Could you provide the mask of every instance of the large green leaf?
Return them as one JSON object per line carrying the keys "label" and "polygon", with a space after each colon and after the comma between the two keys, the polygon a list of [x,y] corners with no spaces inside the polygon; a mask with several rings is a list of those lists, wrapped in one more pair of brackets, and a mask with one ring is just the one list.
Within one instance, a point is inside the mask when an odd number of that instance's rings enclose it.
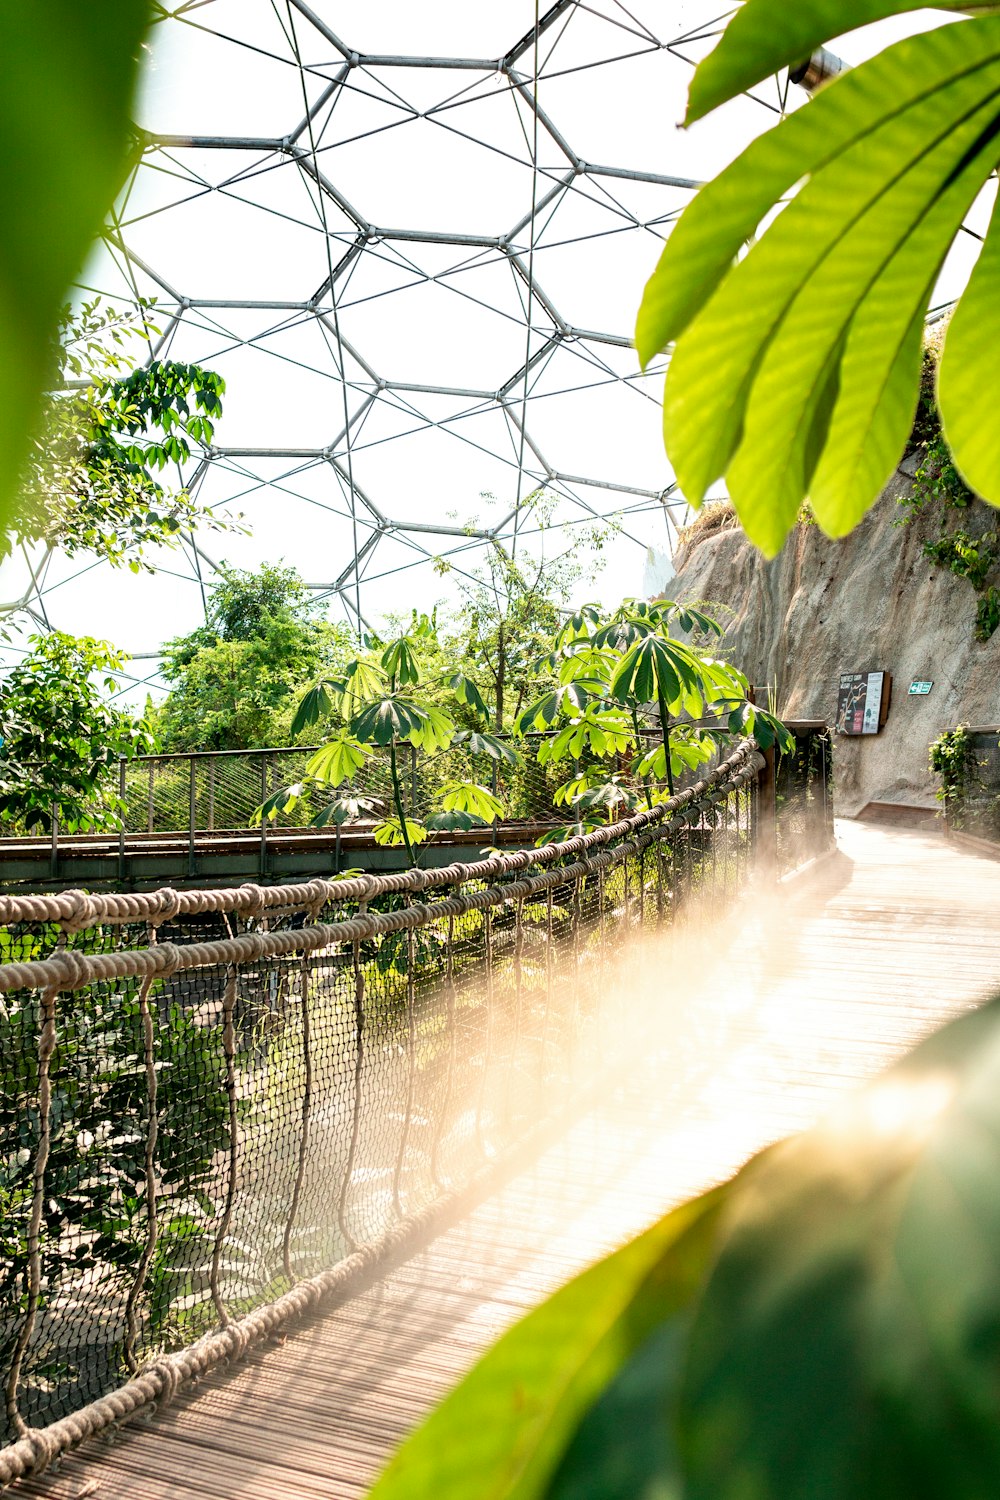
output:
{"label": "large green leaf", "polygon": [[[770,555],[778,550],[808,492],[820,525],[831,535],[843,535],[858,522],[902,456],[918,395],[920,346],[907,339],[915,318],[925,311],[942,259],[997,156],[996,143],[958,170],[996,114],[997,102],[991,98],[885,189],[808,276],[764,350],[749,392],[739,446],[728,472],[730,491],[748,534]],[[865,442],[884,390],[879,376],[886,361],[909,385],[893,408],[885,407],[875,466],[862,463],[873,451]],[[823,483],[812,486],[816,459],[832,448],[831,421],[838,403],[847,409],[836,440],[845,445],[820,467]],[[860,352],[849,368],[845,353],[854,331],[854,314],[872,299]],[[956,96],[1000,85],[1000,64],[952,88]],[[885,169],[874,143],[868,141],[866,155],[876,170]],[[937,135],[942,122],[928,115],[926,122]],[[901,345],[910,356],[898,364],[895,356]]]}
{"label": "large green leaf", "polygon": [[[736,160],[696,195],[669,237],[657,267],[646,288],[637,319],[636,346],[643,364],[677,337],[702,308],[771,207],[808,173],[815,174],[873,131],[932,97],[936,91],[988,64],[1000,54],[998,23],[992,19],[970,26],[948,27],[931,34],[906,39],[838,79],[837,83],[754,142]],[[831,201],[824,213],[835,213],[837,204]],[[857,210],[847,203],[848,219]],[[836,217],[829,227],[836,233]]]}
{"label": "large green leaf", "polygon": [[[690,124],[729,99],[760,82],[784,66],[799,63],[827,40],[875,21],[923,8],[918,0],[797,0],[793,6],[786,0],[748,0],[734,15],[719,43],[697,70],[690,89],[686,123]],[[935,0],[936,9],[964,12],[1000,8],[995,5],[970,5],[967,0]]]}
{"label": "large green leaf", "polygon": [[687,1316],[683,1314],[661,1324],[613,1379],[578,1428],[546,1493],[546,1500],[683,1500],[682,1478],[671,1425],[665,1415],[675,1405],[682,1366],[683,1339],[687,1331]]}
{"label": "large green leaf", "polygon": [[996,1001],[941,1030],[839,1108],[825,1125],[779,1147],[748,1171],[695,1316],[680,1415],[688,1500],[983,1500],[997,1493],[1000,1440],[1000,1002]]}
{"label": "large green leaf", "polygon": [[[948,66],[948,81],[882,122],[816,171],[810,158],[798,163],[807,183],[745,260],[726,272],[717,290],[678,341],[668,375],[664,411],[666,442],[683,492],[695,504],[723,471],[747,533],[770,555],[779,549],[830,439],[830,423],[839,403],[851,446],[822,468],[819,520],[834,535],[849,529],[877,493],[905,445],[907,410],[917,397],[912,322],[925,304],[941,261],[976,191],[990,174],[998,149],[993,135],[1000,84],[1000,18],[902,43],[907,67],[941,76],[942,51],[951,58],[957,38],[978,32],[975,67]],[[875,309],[890,307],[902,330],[878,343],[879,310],[868,317],[868,337],[889,360],[880,380],[878,362],[844,364],[854,317],[873,293]],[[821,114],[838,96],[842,105],[870,87],[866,65],[806,108]],[[886,389],[893,398],[877,421],[871,413]],[[860,370],[864,378],[847,381],[844,374]]]}
{"label": "large green leaf", "polygon": [[0,9],[0,133],[3,141],[2,196],[4,207],[0,257],[0,526],[10,525],[17,477],[27,454],[31,432],[39,417],[44,386],[55,376],[52,361],[60,311],[126,172],[129,123],[141,41],[150,17],[150,5],[139,0],[36,0],[30,5],[10,3]]}
{"label": "large green leaf", "polygon": [[293,740],[306,728],[312,726],[331,713],[335,705],[343,695],[345,683],[324,678],[304,694],[298,705],[290,727],[290,736]]}
{"label": "large green leaf", "polygon": [[1000,375],[1000,215],[995,209],[986,240],[965,292],[949,324],[939,366],[939,403],[946,440],[956,463],[969,486],[995,504],[1000,504],[1000,425],[997,421],[997,392]]}
{"label": "large green leaf", "polygon": [[722,1187],[676,1210],[627,1246],[575,1278],[510,1331],[494,1347],[396,1455],[370,1494],[373,1500],[541,1500],[578,1423],[610,1381],[657,1326],[688,1304],[701,1281],[710,1254],[718,1211],[728,1189]]}
{"label": "large green leaf", "polygon": [[317,781],[336,787],[346,780],[352,779],[372,752],[365,743],[343,732],[315,752],[307,764],[307,773]]}

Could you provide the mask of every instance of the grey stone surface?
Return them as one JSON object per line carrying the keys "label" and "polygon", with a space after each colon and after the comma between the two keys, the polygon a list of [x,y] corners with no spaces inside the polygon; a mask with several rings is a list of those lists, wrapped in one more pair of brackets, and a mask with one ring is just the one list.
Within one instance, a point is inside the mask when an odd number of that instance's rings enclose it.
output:
{"label": "grey stone surface", "polygon": [[[796,527],[778,558],[768,563],[738,529],[719,530],[679,552],[671,597],[720,603],[732,610],[720,652],[742,668],[754,683],[775,685],[779,710],[789,718],[821,718],[833,723],[840,673],[884,669],[893,675],[892,699],[887,725],[877,737],[836,739],[835,754],[838,813],[852,817],[872,800],[934,807],[935,784],[928,768],[928,744],[944,730],[962,722],[979,725],[1000,723],[1000,630],[985,644],[973,639],[977,597],[967,581],[937,568],[922,555],[921,543],[939,530],[938,513],[918,515],[909,526],[894,525],[904,513],[896,502],[910,481],[899,473],[868,516],[848,538],[831,542],[814,524]],[[955,519],[975,534],[998,526],[1000,517],[982,504]],[[911,679],[932,679],[935,686],[927,697],[907,696]]]}

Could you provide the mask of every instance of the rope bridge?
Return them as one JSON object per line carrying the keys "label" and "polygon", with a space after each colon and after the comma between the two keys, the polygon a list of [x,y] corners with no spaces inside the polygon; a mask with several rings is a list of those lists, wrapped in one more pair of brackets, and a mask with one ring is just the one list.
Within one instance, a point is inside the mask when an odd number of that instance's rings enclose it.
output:
{"label": "rope bridge", "polygon": [[[274,887],[0,898],[0,1215],[0,1375],[4,1388],[0,1486],[39,1470],[77,1442],[171,1398],[179,1388],[365,1282],[454,1217],[543,1132],[581,1106],[591,1074],[611,1056],[622,1025],[601,1013],[600,993],[628,986],[647,936],[732,901],[775,848],[774,783],[754,742],[747,741],[699,782],[666,803],[561,843],[441,868]],[[810,808],[809,854],[830,839],[823,752],[822,795],[808,779],[818,758],[806,755],[796,817]]]}

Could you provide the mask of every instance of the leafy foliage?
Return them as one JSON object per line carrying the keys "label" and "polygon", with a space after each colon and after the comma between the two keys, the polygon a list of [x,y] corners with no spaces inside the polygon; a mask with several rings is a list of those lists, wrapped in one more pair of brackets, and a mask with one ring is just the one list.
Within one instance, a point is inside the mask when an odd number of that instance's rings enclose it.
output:
{"label": "leafy foliage", "polygon": [[11,529],[15,512],[15,493],[40,414],[43,392],[56,373],[54,351],[61,309],[72,281],[79,272],[126,171],[131,111],[142,38],[150,20],[151,6],[141,0],[82,0],[40,0],[29,8],[5,6],[0,19],[0,52],[4,61],[4,86],[0,94],[0,128],[5,143],[3,172],[4,232],[0,249],[0,421],[0,532]]}
{"label": "leafy foliage", "polygon": [[[375,746],[388,748],[393,810],[373,831],[380,845],[405,847],[411,863],[415,863],[414,849],[435,832],[472,828],[503,815],[504,805],[490,790],[472,781],[446,780],[439,793],[443,808],[421,823],[406,806],[398,760],[399,748],[406,743],[429,754],[461,743],[473,754],[515,765],[521,761],[517,751],[481,729],[459,729],[453,714],[434,700],[445,689],[481,723],[490,717],[477,685],[463,673],[449,672],[427,681],[424,660],[438,648],[436,619],[414,612],[408,630],[386,643],[367,641],[372,656],[349,660],[339,678],[323,678],[303,695],[292,723],[293,733],[340,715],[343,724],[309,761],[307,782],[274,794],[257,813],[270,818],[305,796],[342,786],[354,778]],[[348,809],[370,812],[376,804],[372,799],[342,797],[323,807],[312,819],[314,825],[354,820]]]}
{"label": "leafy foliage", "polygon": [[110,673],[122,665],[123,657],[105,642],[56,633],[30,638],[31,652],[10,672],[0,692],[0,819],[30,828],[50,828],[53,808],[61,826],[71,831],[116,827],[121,809],[117,781],[118,759],[152,750],[154,741],[146,723],[111,705],[92,678],[103,673],[102,687],[111,693],[119,686]]}
{"label": "leafy foliage", "polygon": [[[52,1141],[47,1167],[42,1247],[45,1302],[70,1295],[72,1282],[88,1274],[130,1273],[138,1262],[146,1241],[145,1122],[147,1110],[145,1071],[135,1061],[144,1053],[137,981],[95,984],[73,995],[52,1062]],[[215,1155],[227,1139],[228,1105],[218,1086],[220,1060],[214,1035],[176,1002],[164,999],[158,982],[153,998],[154,1045],[162,1061],[157,1080],[158,1159],[160,1166],[160,1242],[146,1285],[147,1306],[153,1342],[168,1343],[194,1268],[207,1259],[211,1217],[201,1197]],[[0,1349],[17,1333],[23,1289],[21,1279],[32,1194],[33,1151],[36,1143],[37,1041],[39,1018],[37,997],[18,991],[0,1000],[0,1051],[15,1082],[0,1097]],[[29,956],[21,936],[18,957]]]}
{"label": "leafy foliage", "polygon": [[[632,769],[644,783],[647,806],[660,796],[656,784],[665,780],[668,793],[673,794],[675,776],[710,760],[720,735],[758,733],[761,745],[791,740],[777,719],[748,703],[746,678],[728,663],[717,661],[679,634],[717,637],[723,632],[716,619],[695,606],[663,600],[626,600],[607,621],[596,606],[586,605],[563,622],[542,665],[556,674],[556,684],[524,708],[515,726],[520,733],[539,732],[546,734],[536,753],[541,765],[571,760],[578,771],[557,793],[557,800],[574,806],[590,827],[595,813],[602,808],[610,821],[628,801],[617,775],[601,778],[578,769],[583,758],[630,757],[642,747],[641,720],[649,730],[655,712],[662,745],[640,754]],[[717,727],[697,729],[690,722],[712,714]]]}
{"label": "leafy foliage", "polygon": [[[819,524],[834,537],[850,531],[877,495],[905,449],[918,399],[923,318],[939,268],[966,212],[995,166],[1000,76],[1000,16],[981,15],[903,40],[831,82],[813,100],[754,143],[695,198],[671,236],[640,308],[636,340],[643,360],[675,341],[665,389],[665,438],[682,490],[695,506],[722,474],[748,534],[771,556],[777,551],[807,495]],[[994,294],[999,250],[995,217],[982,254],[946,335],[938,391],[947,442],[968,485],[993,503],[1000,501],[1000,443],[992,417],[992,374],[1000,301]],[[917,7],[894,0],[805,0],[790,12],[779,0],[748,0],[694,79],[689,121],[741,90],[746,79],[806,55],[812,45],[871,20]],[[796,184],[797,190],[745,256],[737,258],[766,216]]]}
{"label": "leafy foliage", "polygon": [[41,423],[32,442],[14,520],[0,535],[0,553],[9,553],[16,539],[58,548],[70,556],[89,551],[112,565],[153,572],[147,549],[174,545],[200,525],[217,530],[238,529],[238,525],[196,503],[183,488],[167,487],[157,475],[191,457],[192,442],[207,448],[214,435],[214,421],[222,412],[223,378],[198,366],[155,360],[137,367],[129,349],[136,340],[147,345],[155,332],[152,307],[144,303],[127,312],[103,306],[97,298],[74,312],[64,308],[59,334],[58,362],[64,382],[45,398]]}
{"label": "leafy foliage", "polygon": [[943,732],[929,747],[929,767],[941,782],[935,795],[943,803],[951,826],[960,829],[962,821],[962,805],[978,764],[976,754],[965,725],[959,725],[953,730]]}
{"label": "leafy foliage", "polygon": [[340,666],[349,650],[348,630],[323,619],[295,570],[266,562],[257,571],[224,570],[210,598],[206,624],[165,644],[163,673],[173,687],[155,714],[155,724],[164,748],[172,750],[263,748],[284,742],[298,731],[290,723],[295,694],[316,672]]}

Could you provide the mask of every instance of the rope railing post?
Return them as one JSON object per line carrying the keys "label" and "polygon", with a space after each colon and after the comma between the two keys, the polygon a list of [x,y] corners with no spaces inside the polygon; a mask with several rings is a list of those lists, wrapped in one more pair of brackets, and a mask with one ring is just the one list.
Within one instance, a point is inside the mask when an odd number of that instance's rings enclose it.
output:
{"label": "rope railing post", "polygon": [[415,943],[413,928],[406,930],[406,1003],[407,1025],[406,1060],[406,1093],[398,1151],[395,1164],[392,1189],[393,1203],[397,1217],[403,1217],[401,1193],[401,1184],[412,1123],[415,1083],[416,1055]]}
{"label": "rope railing post", "polygon": [[440,1169],[440,1152],[443,1135],[448,1127],[454,1081],[456,1058],[456,989],[454,967],[455,918],[450,914],[447,921],[447,939],[445,961],[445,987],[447,1026],[447,1063],[444,1094],[431,1146],[431,1173],[433,1181],[439,1189],[443,1187]]}
{"label": "rope railing post", "polygon": [[[123,1358],[129,1371],[134,1375],[139,1368],[135,1352],[139,1329],[137,1312],[139,1299],[155,1254],[158,1236],[156,1155],[158,1131],[157,1096],[158,1090],[154,1027],[149,1002],[150,990],[155,978],[151,973],[142,981],[138,998],[142,1038],[147,1114],[144,1159],[147,1235],[127,1296],[125,1313],[126,1333],[123,1349]],[[149,924],[149,941],[152,946],[156,941],[156,927]]]}
{"label": "rope railing post", "polygon": [[[50,1153],[52,1128],[50,1067],[57,1040],[56,1017],[59,988],[54,986],[41,995],[37,1052],[37,1100],[38,1136],[32,1175],[32,1203],[26,1240],[25,1314],[13,1348],[5,1386],[5,1399],[7,1418],[13,1430],[21,1437],[27,1436],[30,1429],[20,1410],[19,1389],[23,1364],[34,1330],[42,1288],[42,1228],[46,1190],[46,1170]],[[66,933],[60,935],[60,945],[65,946]]]}
{"label": "rope railing post", "polygon": [[[311,963],[309,954],[303,953],[300,963],[300,987],[299,991],[303,1078],[300,1117],[300,1134],[295,1176],[282,1238],[282,1267],[287,1281],[291,1284],[295,1279],[291,1264],[291,1241],[302,1192],[309,1147],[313,1084],[310,1020],[310,987]],[[318,917],[318,908],[314,905],[309,914],[314,922]]]}
{"label": "rope railing post", "polygon": [[756,826],[755,833],[756,861],[756,875],[762,881],[770,884],[777,876],[777,841],[776,756],[774,745],[763,752],[764,763],[759,773],[757,785]]}
{"label": "rope railing post", "polygon": [[480,1084],[476,1114],[476,1130],[480,1151],[484,1157],[489,1154],[485,1137],[484,1114],[492,1064],[495,1038],[493,940],[493,927],[492,908],[487,907],[483,914],[484,928],[486,1032]]}
{"label": "rope railing post", "polygon": [[228,1102],[228,1131],[229,1141],[226,1191],[222,1215],[214,1239],[210,1273],[210,1291],[220,1325],[225,1329],[231,1321],[220,1286],[221,1257],[231,1224],[236,1192],[239,1157],[239,1129],[235,1069],[235,1030],[234,1017],[238,980],[238,966],[232,964],[224,991],[222,1013],[222,1036],[225,1065],[224,1087]]}
{"label": "rope railing post", "polygon": [[520,1065],[523,995],[523,950],[524,938],[523,915],[523,897],[518,897],[515,903],[515,938],[513,958],[514,990],[514,1012],[510,1053],[505,1079],[503,1112],[506,1125],[510,1129],[513,1117],[511,1101],[515,1077]]}
{"label": "rope railing post", "polygon": [[[352,965],[354,984],[354,1062],[351,1136],[342,1176],[337,1208],[338,1229],[344,1243],[352,1253],[357,1247],[357,1243],[347,1225],[347,1204],[355,1166],[360,1136],[363,1077],[364,1068],[365,984],[360,955],[360,943],[356,938],[351,945]],[[359,917],[367,911],[367,903],[359,903]]]}

